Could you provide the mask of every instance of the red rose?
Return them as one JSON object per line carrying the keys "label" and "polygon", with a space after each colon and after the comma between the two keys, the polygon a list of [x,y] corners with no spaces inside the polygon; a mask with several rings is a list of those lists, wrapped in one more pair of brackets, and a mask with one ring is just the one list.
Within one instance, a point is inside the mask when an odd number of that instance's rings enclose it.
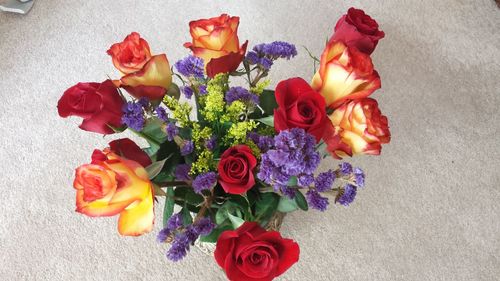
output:
{"label": "red rose", "polygon": [[131,140],[127,138],[123,138],[121,139],[114,140],[109,143],[110,150],[118,155],[127,159],[135,161],[141,165],[141,166],[146,167],[152,164],[152,162],[148,154],[143,151],[136,143]]}
{"label": "red rose", "polygon": [[144,65],[148,62],[151,57],[150,49],[148,44],[137,32],[133,32],[125,38],[123,42],[113,44],[107,52],[112,58],[114,64],[117,69],[123,73],[128,74],[133,73],[142,69]]}
{"label": "red rose", "polygon": [[226,272],[228,279],[234,281],[269,281],[282,274],[295,263],[299,260],[300,249],[297,243],[290,239],[285,239],[276,231],[267,231],[262,228],[255,222],[246,222],[235,231],[226,231],[221,234],[216,245],[216,249],[214,254],[217,262]]}
{"label": "red rose", "polygon": [[335,32],[333,36],[333,40],[338,41],[343,41],[348,47],[354,46],[364,53],[371,54],[377,45],[379,40],[383,38],[385,35],[383,31],[379,30],[379,26],[377,22],[368,15],[367,16],[363,10],[352,8],[350,8],[347,14],[340,18],[335,27]]}
{"label": "red rose", "polygon": [[292,78],[281,82],[276,86],[275,95],[278,107],[274,112],[274,124],[277,131],[293,128],[301,128],[313,136],[319,141],[324,133],[324,127],[327,122],[325,99],[320,94],[313,90],[307,82],[301,78]]}
{"label": "red rose", "polygon": [[104,134],[111,134],[115,132],[107,125],[118,127],[122,125],[121,119],[122,115],[122,108],[125,103],[119,94],[117,89],[109,79],[101,83],[79,83],[65,91],[58,103],[58,112],[61,117],[78,116],[84,119],[82,123],[79,127],[84,130]]}
{"label": "red rose", "polygon": [[255,183],[253,171],[256,166],[257,161],[250,148],[245,145],[237,145],[228,149],[221,155],[221,159],[218,165],[219,181],[225,192],[232,194],[240,194],[244,193],[252,187]]}

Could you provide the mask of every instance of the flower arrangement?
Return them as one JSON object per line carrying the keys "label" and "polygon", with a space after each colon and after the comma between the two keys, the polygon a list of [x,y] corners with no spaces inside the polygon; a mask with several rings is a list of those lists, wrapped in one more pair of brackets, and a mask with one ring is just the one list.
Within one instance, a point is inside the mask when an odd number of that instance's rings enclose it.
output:
{"label": "flower arrangement", "polygon": [[[279,82],[274,90],[268,89],[270,71],[277,60],[290,60],[298,54],[294,44],[279,41],[256,45],[247,51],[248,40],[241,45],[237,34],[239,18],[224,14],[218,17],[193,21],[189,24],[192,41],[183,45],[193,52],[171,66],[165,54],[153,54],[147,41],[134,31],[119,43],[112,45],[107,52],[121,75],[120,79],[94,83],[79,83],[65,91],[58,104],[60,117],[77,116],[83,118],[80,129],[101,134],[113,134],[128,130],[145,139],[150,146],[142,149],[129,138],[113,140],[104,150],[94,150],[90,163],[77,167],[74,183],[76,191],[76,211],[91,217],[119,215],[118,230],[121,235],[138,236],[152,231],[155,217],[155,204],[164,199],[162,230],[157,234],[157,241],[171,245],[166,252],[167,259],[174,261],[182,260],[196,241],[215,244],[214,258],[230,280],[271,280],[280,275],[299,260],[299,245],[292,240],[285,238],[278,232],[283,214],[297,210],[326,210],[331,201],[346,206],[352,203],[359,189],[365,186],[365,175],[361,169],[342,161],[336,168],[319,172],[318,167],[322,159],[330,156],[337,159],[360,154],[379,155],[382,145],[391,141],[387,118],[380,111],[376,100],[368,97],[381,86],[379,75],[374,69],[370,56],[384,34],[373,19],[361,10],[351,8],[339,21],[320,58],[309,55],[319,67],[310,83],[301,78],[292,78]],[[244,86],[230,85],[234,81],[241,81]]]}

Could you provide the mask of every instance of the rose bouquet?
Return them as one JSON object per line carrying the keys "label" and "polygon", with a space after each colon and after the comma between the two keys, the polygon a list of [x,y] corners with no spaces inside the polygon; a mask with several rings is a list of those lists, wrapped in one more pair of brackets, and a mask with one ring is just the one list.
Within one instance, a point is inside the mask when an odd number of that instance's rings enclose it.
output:
{"label": "rose bouquet", "polygon": [[149,143],[143,150],[129,138],[113,140],[104,150],[94,150],[90,163],[77,167],[74,183],[76,191],[76,211],[91,217],[119,215],[118,230],[121,235],[138,236],[152,231],[155,217],[155,204],[164,200],[162,229],[157,235],[157,241],[170,245],[165,255],[172,261],[182,260],[194,243],[215,243],[214,257],[230,280],[270,280],[282,274],[299,259],[299,245],[292,240],[283,238],[278,230],[285,213],[301,209],[325,211],[331,201],[346,206],[353,202],[358,190],[364,187],[365,177],[362,170],[342,161],[333,169],[318,171],[321,159],[330,156],[337,159],[360,154],[379,155],[382,144],[390,142],[387,118],[381,114],[376,101],[367,97],[381,86],[378,73],[374,70],[370,55],[384,34],[373,19],[360,10],[352,8],[338,21],[334,32],[319,59],[308,53],[319,67],[310,83],[301,78],[292,78],[279,82],[274,90],[268,90],[270,69],[277,60],[289,60],[298,54],[294,44],[279,41],[255,45],[247,51],[248,40],[241,45],[237,33],[239,18],[226,15],[189,22],[192,42],[183,44],[193,53],[171,66],[165,54],[153,55],[147,41],[134,32],[108,49],[114,65],[121,74],[121,78],[100,83],[79,83],[65,91],[58,104],[60,117],[77,116],[83,118],[80,129],[101,134],[113,134],[129,130]]}

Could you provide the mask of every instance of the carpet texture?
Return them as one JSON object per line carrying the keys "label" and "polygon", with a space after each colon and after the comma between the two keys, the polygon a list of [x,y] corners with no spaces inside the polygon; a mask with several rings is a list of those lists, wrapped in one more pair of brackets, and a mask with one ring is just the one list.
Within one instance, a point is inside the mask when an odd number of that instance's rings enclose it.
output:
{"label": "carpet texture", "polygon": [[[214,16],[224,12],[241,16],[239,36],[253,44],[275,40],[290,41],[319,55],[337,19],[351,6],[361,7],[377,20],[386,34],[373,56],[374,63],[382,78],[382,88],[373,95],[379,102],[383,113],[389,117],[393,140],[383,148],[382,157],[358,157],[352,161],[367,171],[367,187],[350,207],[333,206],[326,212],[296,212],[286,217],[283,234],[296,240],[301,246],[301,260],[278,280],[499,280],[500,272],[500,41],[500,10],[492,0],[388,1],[160,1],[35,0],[35,5],[28,16],[0,13],[0,195],[0,280],[225,280],[213,258],[194,248],[185,260],[176,264],[168,262],[164,256],[165,247],[156,243],[157,223],[153,233],[137,238],[121,238],[116,231],[116,218],[91,219],[74,212],[73,168],[88,161],[93,148],[103,148],[108,141],[119,136],[103,137],[78,130],[79,119],[59,119],[56,109],[57,101],[65,89],[79,81],[103,81],[107,76],[118,77],[106,52],[110,44],[122,40],[130,31],[139,31],[149,42],[154,53],[166,52],[172,63],[189,53],[181,45],[189,39],[188,22],[193,19]],[[288,77],[299,76],[309,80],[312,75],[312,62],[300,46],[299,56],[288,63],[277,63],[272,74],[273,83]],[[322,164],[323,170],[338,164],[330,159]]]}

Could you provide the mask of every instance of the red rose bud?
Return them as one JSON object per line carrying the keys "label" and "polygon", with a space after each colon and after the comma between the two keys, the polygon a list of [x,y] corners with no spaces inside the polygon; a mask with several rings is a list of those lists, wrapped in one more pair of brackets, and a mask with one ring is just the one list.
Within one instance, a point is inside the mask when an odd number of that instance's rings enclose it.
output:
{"label": "red rose bud", "polygon": [[314,90],[318,91],[325,99],[327,106],[333,109],[338,107],[348,100],[360,99],[368,96],[381,87],[381,82],[378,73],[374,70],[372,62],[369,56],[361,52],[355,48],[349,48],[342,42],[330,40],[323,53],[320,60],[320,68],[314,76],[311,85]]}
{"label": "red rose bud", "polygon": [[290,239],[284,239],[278,231],[267,231],[254,222],[246,222],[235,231],[226,231],[221,234],[216,245],[215,258],[220,267],[224,269],[229,280],[236,281],[269,281],[282,274],[299,260],[300,249],[297,243]]}
{"label": "red rose bud", "polygon": [[114,140],[109,143],[110,150],[118,155],[127,159],[132,160],[140,164],[141,166],[146,167],[152,164],[152,162],[148,154],[143,151],[136,143],[131,140],[127,138],[123,138],[121,139]]}
{"label": "red rose bud", "polygon": [[274,112],[274,124],[277,131],[280,131],[293,128],[302,128],[308,133],[312,135],[319,141],[324,133],[324,127],[328,122],[325,107],[325,100],[320,94],[313,90],[306,81],[301,78],[292,78],[281,82],[276,86],[275,95],[278,107]]}
{"label": "red rose bud", "polygon": [[340,18],[335,27],[335,32],[332,38],[332,40],[344,42],[348,47],[354,47],[367,54],[371,54],[377,46],[379,40],[383,38],[385,35],[383,31],[379,30],[379,26],[377,22],[368,15],[367,16],[363,10],[353,8],[349,8],[348,13]]}
{"label": "red rose bud", "polygon": [[112,58],[114,66],[120,71],[125,74],[129,74],[141,70],[144,65],[148,62],[151,57],[150,49],[148,43],[143,39],[140,36],[137,32],[133,32],[125,38],[123,42],[113,44],[107,52]]}
{"label": "red rose bud", "polygon": [[101,83],[79,83],[65,91],[63,95],[58,102],[58,112],[61,117],[65,118],[69,116],[78,116],[84,119],[80,126],[81,129],[88,131],[104,134],[111,134],[115,132],[108,126],[121,127],[122,108],[125,102],[124,102],[115,86],[109,79]]}
{"label": "red rose bud", "polygon": [[346,156],[350,156],[358,154],[379,155],[381,151],[381,145],[390,142],[391,135],[389,129],[387,117],[382,114],[379,108],[376,100],[368,98],[352,101],[336,109],[329,117],[334,128],[329,137],[325,137],[325,141],[328,150],[335,158],[339,159]]}
{"label": "red rose bud", "polygon": [[241,194],[251,189],[255,182],[253,171],[257,164],[257,160],[248,146],[244,145],[237,145],[228,149],[221,155],[221,159],[218,165],[219,181],[225,192],[232,194]]}
{"label": "red rose bud", "polygon": [[203,59],[205,64],[206,72],[209,77],[213,77],[219,73],[227,73],[236,70],[243,59],[246,51],[248,40],[240,47],[237,33],[239,22],[239,17],[231,17],[225,13],[220,16],[208,19],[202,19],[195,21],[189,23],[192,42],[188,42],[184,44],[185,47],[191,49],[194,55]]}

